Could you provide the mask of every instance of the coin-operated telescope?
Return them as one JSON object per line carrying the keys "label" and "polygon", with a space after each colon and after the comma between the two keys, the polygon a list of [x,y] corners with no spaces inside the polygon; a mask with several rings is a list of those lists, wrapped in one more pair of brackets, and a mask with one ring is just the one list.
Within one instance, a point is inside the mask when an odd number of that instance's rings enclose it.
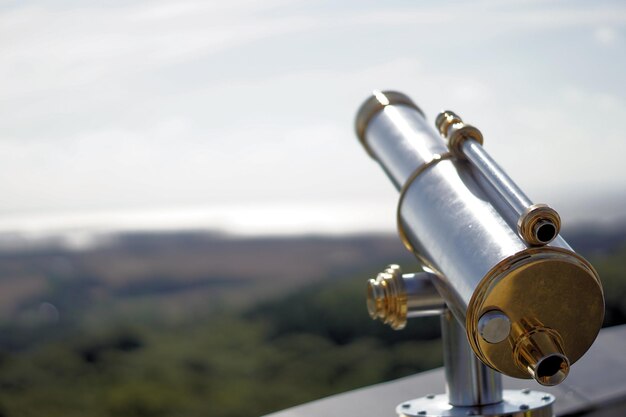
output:
{"label": "coin-operated telescope", "polygon": [[393,264],[368,283],[368,309],[372,318],[379,318],[396,329],[403,328],[408,318],[441,313],[447,393],[410,400],[399,405],[396,410],[400,416],[552,416],[553,396],[534,390],[502,390],[501,374],[519,378],[534,378],[540,385],[557,385],[566,378],[570,368],[591,346],[601,327],[604,311],[604,300],[600,280],[594,268],[571,248],[559,234],[561,219],[555,210],[544,204],[533,204],[485,151],[481,132],[450,111],[440,113],[435,120],[436,132],[428,125],[423,112],[404,94],[389,91],[375,93],[360,107],[356,122],[357,135],[368,154],[380,164],[400,193],[397,214],[398,231],[403,243],[420,261],[424,272],[404,274]]}

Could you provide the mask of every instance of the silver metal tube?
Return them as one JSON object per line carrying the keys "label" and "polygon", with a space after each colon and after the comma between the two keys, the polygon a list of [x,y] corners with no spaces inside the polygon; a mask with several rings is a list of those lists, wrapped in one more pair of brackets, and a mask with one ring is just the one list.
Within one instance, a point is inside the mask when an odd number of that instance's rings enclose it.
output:
{"label": "silver metal tube", "polygon": [[424,116],[415,109],[405,105],[396,105],[386,107],[372,119],[367,128],[367,144],[387,174],[398,190],[405,184],[415,168],[431,160],[434,154],[445,154],[448,150],[445,143],[425,121]]}
{"label": "silver metal tube", "polygon": [[461,146],[463,153],[490,183],[505,200],[517,215],[514,221],[517,222],[517,218],[533,203],[513,181],[490,156],[479,143],[472,139],[465,139]]}
{"label": "silver metal tube", "polygon": [[465,329],[448,310],[441,317],[441,321],[447,394],[451,405],[467,407],[494,404],[502,401],[502,381],[501,374],[486,366],[475,356],[467,340]]}
{"label": "silver metal tube", "polygon": [[445,308],[445,304],[441,296],[432,283],[433,278],[433,274],[428,272],[419,272],[421,273],[403,274],[402,277],[406,294],[407,318],[426,317],[442,314]]}

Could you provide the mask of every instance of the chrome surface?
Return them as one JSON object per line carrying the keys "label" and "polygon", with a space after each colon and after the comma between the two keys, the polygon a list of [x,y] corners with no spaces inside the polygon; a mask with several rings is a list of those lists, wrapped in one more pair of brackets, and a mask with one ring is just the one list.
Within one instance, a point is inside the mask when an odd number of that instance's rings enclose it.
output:
{"label": "chrome surface", "polygon": [[471,139],[463,141],[462,148],[463,153],[480,172],[486,178],[487,178],[498,192],[514,210],[519,216],[533,203],[502,169],[490,156],[479,143]]}
{"label": "chrome surface", "polygon": [[[477,284],[495,264],[505,257],[527,248],[489,202],[487,196],[472,176],[466,162],[443,160],[428,169],[415,179],[405,193],[400,212],[405,232],[416,252],[422,254],[430,268],[438,274],[436,285],[456,315],[461,319],[465,319],[465,311]],[[423,116],[412,108],[402,105],[388,105],[371,119],[364,133],[368,145],[393,183],[400,189],[417,167],[431,160],[434,154],[445,154],[448,150],[444,141],[428,124]],[[445,279],[440,271],[445,271]]]}
{"label": "chrome surface", "polygon": [[358,112],[356,124],[356,132],[357,136],[371,157],[375,157],[368,145],[365,139],[365,131],[371,118],[375,116],[379,111],[383,110],[385,106],[392,105],[404,105],[414,109],[418,112],[423,115],[423,113],[419,107],[406,95],[402,93],[393,91],[387,91],[383,93],[379,91],[374,91],[372,94],[372,99],[365,102],[361,107]]}
{"label": "chrome surface", "polygon": [[478,321],[478,330],[482,338],[489,343],[498,343],[504,341],[509,336],[511,328],[511,322],[506,314],[499,310],[492,310],[483,314]]}
{"label": "chrome surface", "polygon": [[558,235],[560,228],[560,218],[554,210],[545,205],[537,212],[531,215],[527,211],[533,207],[532,202],[490,156],[482,147],[483,141],[482,133],[476,128],[463,122],[460,116],[449,110],[441,112],[434,122],[442,137],[446,139],[450,151],[460,158],[469,160],[472,164],[489,183],[499,195],[498,199],[503,199],[511,210],[505,209],[500,212],[510,224],[517,224],[518,232],[521,238],[531,245],[544,245],[550,242]]}
{"label": "chrome surface", "polygon": [[[529,226],[532,230],[525,231],[526,224],[529,220],[529,210],[536,206],[490,156],[484,149],[481,144],[472,139],[466,139],[461,145],[461,150],[463,154],[491,185],[512,210],[501,210],[501,214],[505,217],[509,224],[516,224],[520,236],[532,245],[543,245],[549,243],[556,238],[560,230],[560,219],[555,211],[547,206],[542,204],[544,210],[549,211],[548,216],[544,216]],[[552,233],[545,233],[549,228]]]}
{"label": "chrome surface", "polygon": [[[519,236],[512,217],[503,214],[502,206],[508,206],[509,214],[520,208],[511,206],[468,159],[440,157],[449,152],[444,139],[429,126],[422,114],[413,107],[402,103],[396,104],[383,93],[369,99],[362,108],[377,107],[377,113],[368,113],[362,140],[366,148],[383,168],[396,187],[402,191],[398,212],[400,234],[425,268],[436,276],[434,284],[457,319],[464,324],[471,347],[482,362],[503,373],[521,378],[537,377],[537,372],[517,358],[513,350],[518,349],[524,360],[536,360],[561,352],[547,349],[540,357],[525,355],[523,349],[516,345],[524,341],[518,338],[514,345],[507,342],[487,343],[479,333],[478,321],[485,312],[495,309],[505,312],[512,324],[529,317],[562,339],[564,356],[573,364],[592,344],[601,326],[604,307],[602,289],[596,272],[588,262],[572,251],[562,238],[558,237],[548,245],[535,247]],[[449,131],[459,131],[453,123]],[[362,124],[362,111],[356,125]],[[579,314],[581,305],[587,314]],[[459,143],[472,141],[463,139]]]}
{"label": "chrome surface", "polygon": [[426,122],[424,116],[411,107],[403,105],[389,105],[372,117],[365,131],[365,140],[371,150],[398,190],[403,186],[414,171],[419,166],[432,160],[434,155],[440,155],[448,152],[447,146]]}
{"label": "chrome surface", "polygon": [[505,390],[503,402],[479,407],[459,407],[448,405],[446,395],[430,395],[402,403],[395,409],[399,416],[414,417],[434,416],[453,417],[482,416],[487,417],[553,417],[552,405],[555,400],[554,396],[540,391],[522,390]]}
{"label": "chrome surface", "polygon": [[474,354],[467,340],[467,336],[464,329],[448,309],[442,316],[441,320],[445,370],[447,399],[451,405],[464,407],[471,406],[480,406],[502,402],[502,378],[501,374],[483,364]]}
{"label": "chrome surface", "polygon": [[[422,255],[427,266],[439,276],[435,284],[449,306],[461,321],[465,319],[466,310],[475,288],[491,267],[506,257],[527,248],[490,202],[489,197],[475,179],[466,161],[442,160],[418,176],[404,194],[403,205],[399,208],[404,230],[416,252]],[[422,114],[404,105],[388,105],[371,118],[365,130],[365,140],[378,161],[396,187],[400,190],[416,168],[433,159],[434,155],[446,154],[448,150],[446,143],[429,125]]]}
{"label": "chrome surface", "polygon": [[445,303],[432,282],[437,277],[433,274],[428,272],[419,272],[421,273],[403,274],[402,278],[407,296],[407,318],[411,318],[433,316],[442,314],[445,309]]}
{"label": "chrome surface", "polygon": [[[440,162],[444,160],[448,160],[454,158],[452,152],[441,154],[434,154],[431,160],[422,164],[416,168],[406,181],[400,190],[400,194],[396,212],[396,223],[399,236],[405,247],[419,258],[424,257],[415,248],[406,233],[402,217],[402,209],[405,197],[407,192],[412,185],[414,180],[416,179],[426,171]],[[424,265],[428,264],[426,260],[421,260]]]}
{"label": "chrome surface", "polygon": [[415,179],[410,188],[406,191],[400,212],[404,230],[416,253],[420,254],[420,260],[438,274],[439,279],[435,283],[448,305],[460,320],[465,320],[467,308],[476,288],[492,267],[503,259],[528,248],[489,202],[488,196],[476,182],[465,162],[448,160],[440,162]]}

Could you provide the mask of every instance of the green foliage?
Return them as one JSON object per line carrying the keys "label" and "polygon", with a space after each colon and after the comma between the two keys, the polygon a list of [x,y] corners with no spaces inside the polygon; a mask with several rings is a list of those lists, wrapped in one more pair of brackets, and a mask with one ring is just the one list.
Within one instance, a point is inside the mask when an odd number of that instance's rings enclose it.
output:
{"label": "green foliage", "polygon": [[[318,283],[279,298],[239,311],[209,309],[172,320],[156,310],[141,310],[152,315],[149,320],[113,315],[94,321],[94,311],[106,311],[106,305],[91,306],[87,303],[72,303],[72,297],[64,295],[62,283],[55,283],[51,291],[61,305],[71,306],[77,312],[67,320],[2,327],[0,341],[0,416],[96,416],[212,416],[233,417],[259,415],[336,393],[412,374],[441,365],[438,319],[412,320],[404,331],[397,332],[370,320],[365,309],[362,277]],[[626,323],[625,250],[614,255],[593,260],[603,280],[607,302],[606,324]],[[78,297],[84,292],[74,283],[70,292]]]}
{"label": "green foliage", "polygon": [[611,326],[626,323],[626,265],[624,261],[626,258],[626,246],[616,253],[610,256],[595,256],[592,262],[600,275],[604,291],[605,301],[606,306],[605,315],[604,326]]}
{"label": "green foliage", "polygon": [[[282,298],[253,307],[244,312],[214,312],[173,322],[165,320],[139,321],[131,326],[118,318],[101,327],[92,327],[87,320],[81,325],[77,315],[67,322],[36,324],[29,328],[5,328],[3,334],[18,339],[19,343],[3,340],[0,358],[0,416],[168,416],[172,415],[233,417],[261,414],[339,392],[407,375],[439,365],[441,361],[436,322],[423,321],[406,332],[394,332],[368,319],[364,303],[362,278],[316,284]],[[60,288],[54,287],[54,294],[59,294]]]}

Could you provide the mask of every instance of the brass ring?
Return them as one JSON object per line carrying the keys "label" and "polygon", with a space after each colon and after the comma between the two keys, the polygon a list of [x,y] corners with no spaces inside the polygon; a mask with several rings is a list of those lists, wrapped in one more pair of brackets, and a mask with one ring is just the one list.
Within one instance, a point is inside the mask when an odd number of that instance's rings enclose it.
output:
{"label": "brass ring", "polygon": [[375,160],[376,157],[366,141],[365,134],[369,123],[380,111],[384,110],[386,106],[403,105],[412,108],[418,112],[421,116],[425,118],[425,116],[421,109],[406,95],[402,93],[394,91],[374,91],[372,95],[362,104],[357,113],[355,124],[356,133],[359,140],[369,155]]}
{"label": "brass ring", "polygon": [[[517,223],[517,227],[518,233],[526,243],[532,246],[542,246],[547,244],[557,237],[560,231],[561,221],[559,214],[552,208],[545,204],[533,204],[526,209],[520,216]],[[547,222],[554,227],[554,233],[549,239],[541,240],[537,234],[536,228],[542,223],[540,222]]]}
{"label": "brass ring", "polygon": [[432,166],[443,160],[449,160],[454,158],[454,154],[451,152],[446,152],[442,154],[434,154],[432,158],[415,169],[404,184],[400,191],[400,196],[397,207],[396,214],[398,234],[405,247],[427,266],[429,264],[422,255],[418,253],[411,244],[405,232],[401,216],[401,209],[406,193],[416,178],[426,170]]}

